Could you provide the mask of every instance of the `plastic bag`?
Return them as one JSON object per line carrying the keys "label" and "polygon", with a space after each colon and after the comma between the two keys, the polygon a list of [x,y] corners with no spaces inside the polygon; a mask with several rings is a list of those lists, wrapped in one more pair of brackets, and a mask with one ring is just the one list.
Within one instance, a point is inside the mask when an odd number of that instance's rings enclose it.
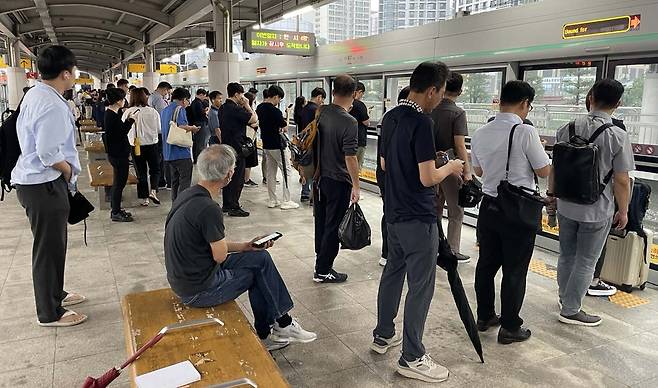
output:
{"label": "plastic bag", "polygon": [[346,212],[339,226],[338,233],[342,249],[357,250],[361,249],[367,246],[371,245],[371,230],[363,213],[360,207],[357,203],[353,203]]}

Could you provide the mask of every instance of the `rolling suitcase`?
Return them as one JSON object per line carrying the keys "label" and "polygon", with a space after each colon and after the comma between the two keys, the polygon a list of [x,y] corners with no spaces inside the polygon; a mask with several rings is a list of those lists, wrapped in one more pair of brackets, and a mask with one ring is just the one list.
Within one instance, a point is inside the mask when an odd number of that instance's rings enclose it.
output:
{"label": "rolling suitcase", "polygon": [[633,288],[638,287],[644,290],[647,280],[649,271],[651,243],[646,244],[646,241],[651,242],[653,239],[653,232],[645,229],[646,239],[635,232],[628,232],[625,237],[610,234],[608,238],[605,259],[600,277],[605,281],[615,285],[621,290],[625,292],[632,292]]}

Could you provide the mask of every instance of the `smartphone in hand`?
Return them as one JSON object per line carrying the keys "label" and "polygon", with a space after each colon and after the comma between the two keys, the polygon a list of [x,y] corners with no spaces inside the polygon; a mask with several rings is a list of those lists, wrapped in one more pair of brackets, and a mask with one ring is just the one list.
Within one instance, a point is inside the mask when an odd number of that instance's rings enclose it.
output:
{"label": "smartphone in hand", "polygon": [[277,240],[283,236],[280,232],[275,232],[271,234],[255,241],[251,244],[256,248],[263,248],[268,242]]}

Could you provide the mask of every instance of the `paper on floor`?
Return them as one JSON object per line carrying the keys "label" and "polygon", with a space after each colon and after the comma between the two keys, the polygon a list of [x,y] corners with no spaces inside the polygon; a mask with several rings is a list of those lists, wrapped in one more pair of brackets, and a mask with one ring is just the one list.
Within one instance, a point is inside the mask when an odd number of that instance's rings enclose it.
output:
{"label": "paper on floor", "polygon": [[136,383],[139,388],[174,388],[189,384],[200,380],[201,376],[189,360],[188,360],[163,368],[141,375],[136,377]]}

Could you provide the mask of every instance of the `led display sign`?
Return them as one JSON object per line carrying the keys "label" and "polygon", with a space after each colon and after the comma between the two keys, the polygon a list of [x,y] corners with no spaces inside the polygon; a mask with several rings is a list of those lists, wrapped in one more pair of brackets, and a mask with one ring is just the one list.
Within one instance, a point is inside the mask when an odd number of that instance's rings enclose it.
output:
{"label": "led display sign", "polygon": [[263,29],[255,29],[248,28],[242,32],[243,48],[244,51],[250,53],[264,53],[284,55],[310,56],[315,55],[316,49],[316,45],[315,34],[306,32],[286,31]]}
{"label": "led display sign", "polygon": [[607,18],[578,22],[568,23],[563,26],[563,31],[562,35],[563,39],[569,39],[585,37],[624,33],[640,29],[641,17],[638,13],[638,15],[629,15]]}

